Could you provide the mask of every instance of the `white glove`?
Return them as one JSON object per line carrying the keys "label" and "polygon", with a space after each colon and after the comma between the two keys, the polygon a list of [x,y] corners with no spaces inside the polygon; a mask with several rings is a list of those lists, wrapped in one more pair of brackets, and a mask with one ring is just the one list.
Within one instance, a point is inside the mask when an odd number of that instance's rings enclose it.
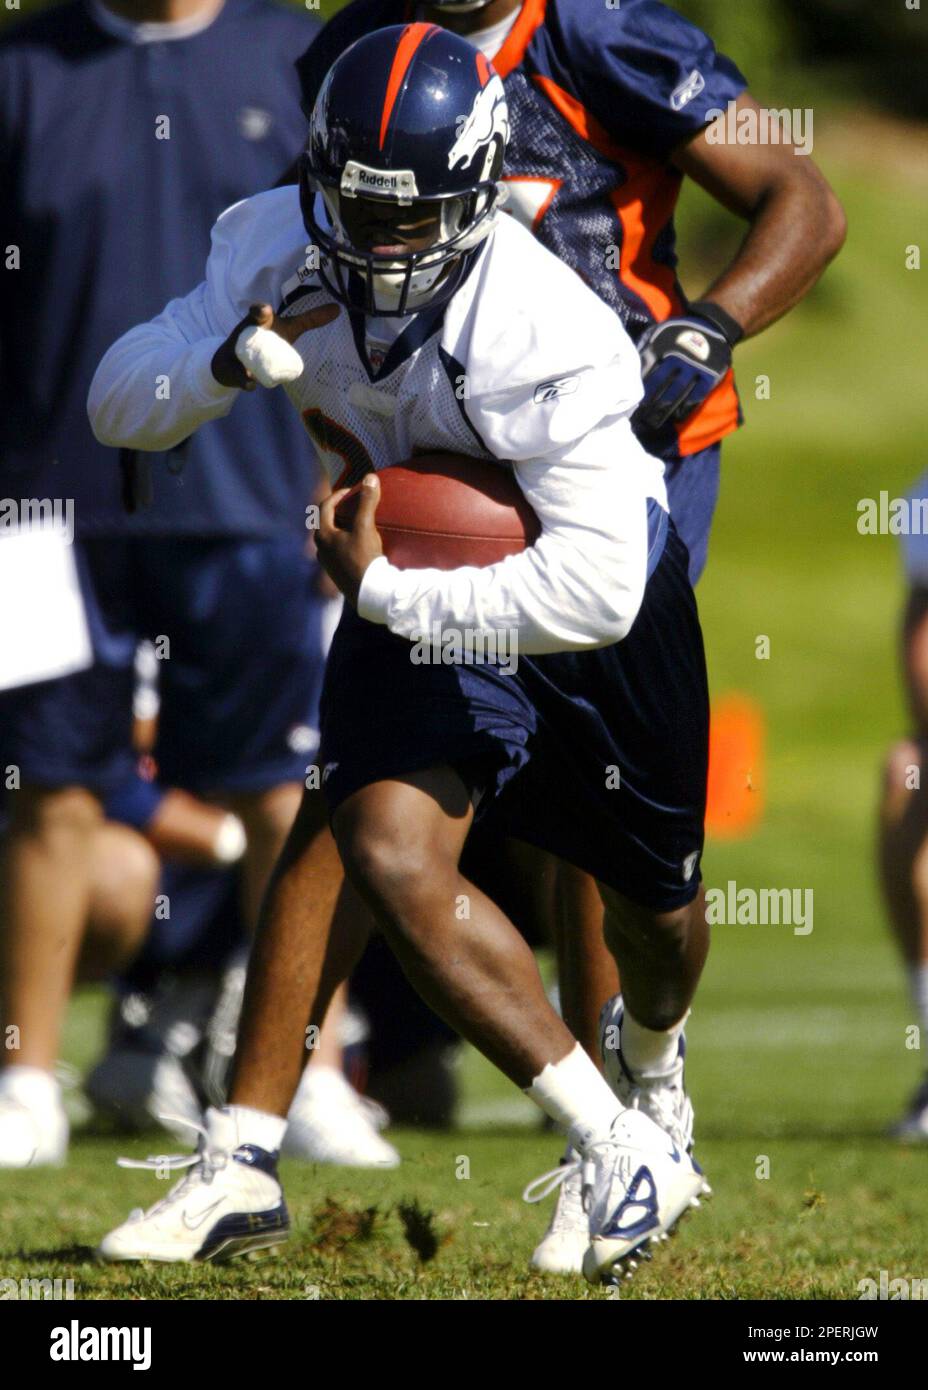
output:
{"label": "white glove", "polygon": [[236,356],[262,386],[272,388],[282,383],[294,381],[301,376],[304,366],[303,360],[295,348],[279,335],[271,330],[255,325],[243,329],[236,341]]}

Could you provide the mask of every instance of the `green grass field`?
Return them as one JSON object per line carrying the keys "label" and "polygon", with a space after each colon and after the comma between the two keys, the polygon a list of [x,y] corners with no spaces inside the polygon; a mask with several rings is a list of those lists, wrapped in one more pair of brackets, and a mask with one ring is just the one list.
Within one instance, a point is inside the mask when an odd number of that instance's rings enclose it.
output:
{"label": "green grass field", "polygon": [[[744,690],[764,707],[769,736],[765,819],[751,840],[710,844],[705,863],[706,884],[813,889],[815,930],[804,938],[781,926],[720,926],[691,1026],[689,1081],[697,1110],[698,1149],[716,1196],[621,1294],[622,1298],[854,1298],[863,1277],[927,1277],[928,1151],[900,1150],[879,1137],[927,1061],[904,1046],[911,1018],[902,975],[885,930],[873,869],[873,826],[882,750],[905,726],[896,673],[896,623],[903,590],[895,540],[857,535],[857,501],[885,489],[898,496],[925,463],[918,407],[925,393],[917,352],[928,307],[922,274],[904,270],[904,253],[923,223],[925,161],[899,159],[901,133],[874,131],[852,159],[851,123],[836,121],[815,149],[843,196],[852,222],[849,245],[821,288],[790,319],[739,353],[748,428],[727,447],[723,490],[709,570],[700,592],[714,691]],[[174,1141],[76,1140],[70,1165],[60,1173],[5,1174],[0,1185],[0,1277],[73,1277],[77,1298],[603,1298],[580,1282],[529,1275],[526,1262],[549,1211],[520,1203],[523,1184],[557,1161],[557,1143],[534,1126],[531,1107],[472,1053],[463,1062],[465,1129],[442,1138],[406,1130],[396,1137],[405,1162],[397,1172],[369,1175],[283,1165],[295,1232],[283,1258],[218,1269],[103,1268],[92,1263],[90,1248],[131,1207],[155,1200],[160,1185],[151,1176],[115,1169],[116,1152],[143,1154]],[[80,1067],[89,1062],[101,1034],[101,1000],[86,994],[71,1011],[67,1056]],[[770,375],[771,400],[754,400],[754,376]],[[770,637],[770,660],[755,659],[755,637]],[[701,225],[699,196],[688,210],[688,226]],[[760,1155],[769,1158],[769,1178],[757,1177]]]}

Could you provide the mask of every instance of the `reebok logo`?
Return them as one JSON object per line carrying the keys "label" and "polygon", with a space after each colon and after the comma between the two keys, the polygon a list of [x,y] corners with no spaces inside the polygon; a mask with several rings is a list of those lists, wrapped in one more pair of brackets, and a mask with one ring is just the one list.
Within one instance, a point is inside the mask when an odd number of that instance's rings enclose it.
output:
{"label": "reebok logo", "polygon": [[534,396],[534,404],[546,403],[561,396],[575,393],[579,387],[579,377],[575,375],[540,383],[535,389]]}
{"label": "reebok logo", "polygon": [[705,89],[705,80],[699,70],[695,69],[689,75],[673,92],[670,99],[672,108],[676,111],[680,111]]}

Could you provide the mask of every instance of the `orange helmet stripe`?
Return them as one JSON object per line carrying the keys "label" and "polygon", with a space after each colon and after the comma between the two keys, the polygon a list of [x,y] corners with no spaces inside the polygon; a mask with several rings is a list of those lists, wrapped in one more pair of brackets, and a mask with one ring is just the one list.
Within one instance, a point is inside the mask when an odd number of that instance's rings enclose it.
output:
{"label": "orange helmet stripe", "polygon": [[423,23],[412,23],[405,27],[398,44],[388,81],[381,121],[379,149],[383,150],[391,115],[402,84],[414,56],[419,47],[430,34],[439,30],[437,25]]}

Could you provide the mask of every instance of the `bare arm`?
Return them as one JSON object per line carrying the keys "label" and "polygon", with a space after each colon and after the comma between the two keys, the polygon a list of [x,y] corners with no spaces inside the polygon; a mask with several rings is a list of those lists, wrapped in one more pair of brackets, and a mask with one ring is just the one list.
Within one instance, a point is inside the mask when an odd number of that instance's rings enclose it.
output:
{"label": "bare arm", "polygon": [[142,832],[161,857],[193,865],[212,866],[234,862],[243,854],[246,846],[245,833],[240,821],[224,808],[207,803],[176,787],[166,791],[153,815]]}
{"label": "bare arm", "polygon": [[[841,248],[846,237],[846,220],[840,202],[811,158],[797,154],[794,145],[739,145],[710,142],[711,125],[673,152],[674,164],[732,212],[750,222],[750,229],[733,262],[718,277],[701,298],[717,303],[744,328],[746,337],[757,334],[788,312],[812,287]],[[751,96],[742,93],[736,104],[737,110],[760,108]],[[724,126],[724,116],[715,125]]]}

